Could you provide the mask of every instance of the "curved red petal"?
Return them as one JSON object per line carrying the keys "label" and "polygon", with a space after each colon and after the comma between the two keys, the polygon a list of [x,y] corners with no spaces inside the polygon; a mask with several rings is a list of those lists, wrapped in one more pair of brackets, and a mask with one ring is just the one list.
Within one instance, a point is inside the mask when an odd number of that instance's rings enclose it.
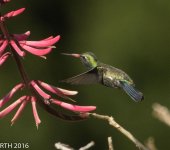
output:
{"label": "curved red petal", "polygon": [[23,96],[17,100],[6,108],[0,112],[0,118],[1,118],[7,115],[8,114],[18,105],[27,97],[25,96]]}
{"label": "curved red petal", "polygon": [[33,54],[38,56],[42,56],[46,55],[52,51],[52,48],[48,48],[40,49],[36,48],[23,44],[20,43],[20,46],[27,51]]}
{"label": "curved red petal", "polygon": [[10,18],[18,15],[22,13],[25,9],[26,8],[20,8],[20,9],[13,11],[12,11],[8,13],[3,16],[5,18]]}
{"label": "curved red petal", "polygon": [[55,99],[51,99],[51,102],[60,106],[64,108],[72,111],[81,112],[87,112],[92,111],[96,109],[96,106],[82,106],[74,105],[60,101]]}
{"label": "curved red petal", "polygon": [[14,116],[11,120],[11,125],[13,125],[17,119],[18,119],[25,107],[28,102],[29,98],[29,96],[27,96],[23,102],[21,104]]}
{"label": "curved red petal", "polygon": [[60,37],[59,35],[53,38],[43,40],[39,41],[26,41],[25,44],[30,46],[42,48],[40,47],[46,47],[51,46],[57,42],[59,41]]}
{"label": "curved red petal", "polygon": [[44,88],[49,91],[55,94],[60,96],[61,94],[64,95],[75,95],[79,92],[75,91],[73,91],[67,90],[53,86],[39,80],[37,82]]}
{"label": "curved red petal", "polygon": [[24,84],[22,83],[17,84],[15,87],[12,88],[12,89],[9,93],[0,100],[0,107],[1,107],[10,100],[17,91],[23,88]]}
{"label": "curved red petal", "polygon": [[38,126],[41,122],[41,121],[38,114],[36,106],[36,98],[35,97],[31,97],[31,101],[33,114],[37,128],[38,130]]}

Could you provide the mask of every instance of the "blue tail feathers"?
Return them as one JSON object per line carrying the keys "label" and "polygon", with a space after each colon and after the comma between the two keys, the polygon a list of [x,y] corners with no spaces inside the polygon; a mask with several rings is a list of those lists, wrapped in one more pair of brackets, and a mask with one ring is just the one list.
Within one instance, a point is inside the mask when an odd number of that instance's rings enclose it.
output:
{"label": "blue tail feathers", "polygon": [[138,102],[143,100],[144,98],[143,93],[140,92],[134,88],[134,86],[129,84],[125,82],[121,82],[122,87],[125,92],[135,101]]}

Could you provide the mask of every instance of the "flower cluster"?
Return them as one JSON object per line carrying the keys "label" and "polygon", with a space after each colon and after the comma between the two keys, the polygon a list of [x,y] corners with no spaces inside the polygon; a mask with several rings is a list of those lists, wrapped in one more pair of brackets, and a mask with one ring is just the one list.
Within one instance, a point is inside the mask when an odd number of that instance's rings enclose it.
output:
{"label": "flower cluster", "polygon": [[[52,104],[50,103],[58,105],[66,109],[70,110],[74,112],[87,112],[91,111],[95,109],[95,106],[81,106],[65,103],[67,102],[63,102],[57,99],[52,98],[51,95],[47,94],[43,89],[44,89],[47,91],[57,95],[57,96],[62,97],[66,99],[68,98],[67,96],[75,95],[79,92],[75,91],[73,91],[67,90],[53,86],[41,81],[36,81],[32,80],[30,83],[30,87],[32,87],[42,98],[47,105]],[[8,114],[16,107],[20,104],[20,106],[11,121],[11,124],[15,124],[14,123],[18,118],[23,110],[27,103],[30,102],[32,103],[32,108],[35,121],[37,128],[41,121],[39,117],[37,112],[36,103],[37,99],[36,96],[31,96],[23,95],[25,96],[21,96],[21,97],[6,108],[0,112],[0,118],[4,117]],[[23,83],[19,83],[5,96],[0,100],[0,107],[1,107],[7,103],[13,97],[16,92],[26,87],[24,85]]]}
{"label": "flower cluster", "polygon": [[[4,117],[17,107],[19,105],[20,105],[14,116],[11,121],[11,124],[14,124],[21,114],[28,102],[31,102],[32,106],[32,110],[35,121],[37,128],[41,121],[38,114],[36,105],[39,104],[48,112],[62,119],[67,120],[81,120],[86,118],[85,112],[94,111],[97,108],[94,106],[80,106],[64,102],[52,97],[52,94],[67,100],[73,100],[69,96],[75,95],[79,92],[75,91],[72,91],[53,86],[39,80],[29,80],[27,73],[25,71],[24,67],[20,58],[25,57],[26,53],[24,52],[28,52],[34,55],[45,58],[47,54],[51,52],[54,47],[54,44],[58,42],[61,36],[51,36],[42,40],[38,41],[31,41],[27,40],[30,34],[30,30],[22,34],[10,34],[5,24],[6,20],[16,16],[24,12],[25,8],[22,8],[17,10],[10,12],[4,15],[0,16],[0,28],[2,32],[0,36],[0,66],[10,57],[8,56],[13,56],[15,60],[21,76],[24,83],[20,83],[13,87],[11,91],[0,100],[0,108],[10,101],[13,97],[19,90],[26,89],[31,94],[25,94],[18,99],[7,107],[0,111],[0,118]],[[58,112],[49,105],[54,104],[71,111],[77,113],[74,115],[69,115]],[[10,1],[11,0],[0,0],[0,6]],[[7,52],[7,47],[11,48]]]}
{"label": "flower cluster", "polygon": [[0,17],[0,20],[2,28],[3,35],[0,35],[0,57],[1,55],[0,61],[2,62],[1,64],[7,59],[10,53],[4,53],[5,49],[6,49],[7,45],[10,45],[16,52],[19,56],[23,57],[25,56],[25,52],[26,51],[32,54],[43,57],[45,55],[51,52],[52,48],[55,48],[52,45],[59,41],[60,37],[59,35],[55,37],[51,36],[42,40],[38,41],[27,41],[28,36],[29,38],[30,32],[31,31],[28,31],[22,34],[13,34],[11,35],[7,34],[6,28],[3,28],[4,23],[3,23],[5,20],[18,15],[22,13],[25,9],[26,8],[22,8],[14,11],[12,11]]}

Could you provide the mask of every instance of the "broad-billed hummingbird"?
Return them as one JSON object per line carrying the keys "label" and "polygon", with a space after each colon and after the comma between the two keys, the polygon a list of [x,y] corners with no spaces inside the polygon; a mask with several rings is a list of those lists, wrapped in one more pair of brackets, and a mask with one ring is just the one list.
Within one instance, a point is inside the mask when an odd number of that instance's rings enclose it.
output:
{"label": "broad-billed hummingbird", "polygon": [[72,54],[62,53],[63,55],[67,55],[75,57],[80,59],[84,66],[88,67],[88,71],[73,77],[63,80],[62,81],[67,83],[74,84],[86,84],[99,83],[108,87],[115,88],[120,88],[124,90],[134,101],[138,102],[144,99],[143,94],[136,89],[132,79],[123,71],[119,69],[109,65],[103,63],[99,61],[98,60],[96,56],[91,52],[84,52],[86,53],[78,54]]}

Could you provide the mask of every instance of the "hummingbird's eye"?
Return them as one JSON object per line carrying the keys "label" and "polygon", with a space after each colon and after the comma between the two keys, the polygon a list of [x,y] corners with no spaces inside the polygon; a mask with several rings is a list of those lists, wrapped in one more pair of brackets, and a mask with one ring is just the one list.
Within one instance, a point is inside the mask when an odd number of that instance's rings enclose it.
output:
{"label": "hummingbird's eye", "polygon": [[86,60],[86,56],[82,56],[82,59]]}

